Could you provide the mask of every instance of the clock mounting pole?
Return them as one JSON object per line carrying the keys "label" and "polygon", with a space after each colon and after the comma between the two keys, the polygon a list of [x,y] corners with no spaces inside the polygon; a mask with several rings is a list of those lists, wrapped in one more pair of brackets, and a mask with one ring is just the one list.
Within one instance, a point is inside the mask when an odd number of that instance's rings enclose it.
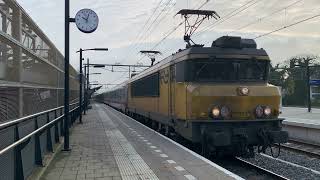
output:
{"label": "clock mounting pole", "polygon": [[[86,14],[85,21],[85,22],[81,21],[81,19],[76,17],[77,18],[70,18],[70,0],[65,0],[65,50],[64,83],[64,146],[63,150],[66,151],[70,151],[69,138],[69,125],[70,121],[69,110],[69,89],[70,91],[69,82],[69,67],[70,39],[70,23],[76,23],[77,26],[79,30],[85,33],[90,33],[94,32],[97,28],[98,24],[98,18],[97,14],[93,11],[89,9],[84,9],[80,10],[77,14],[82,15],[79,17],[83,17],[83,14]],[[79,102],[79,105],[81,105],[82,102]]]}
{"label": "clock mounting pole", "polygon": [[70,21],[70,2],[69,0],[65,0],[65,53],[64,80],[64,146],[63,150],[66,151],[70,151],[69,142],[69,120],[70,122],[69,115],[69,69],[69,41],[70,35],[69,37]]}

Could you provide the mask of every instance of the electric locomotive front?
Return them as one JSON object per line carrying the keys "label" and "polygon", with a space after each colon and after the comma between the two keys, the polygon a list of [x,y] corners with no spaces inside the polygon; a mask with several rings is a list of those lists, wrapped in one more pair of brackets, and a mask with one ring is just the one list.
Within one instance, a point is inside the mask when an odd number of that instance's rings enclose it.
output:
{"label": "electric locomotive front", "polygon": [[[177,120],[176,130],[187,139],[202,144],[203,153],[210,152],[222,152],[234,155],[243,155],[253,154],[253,150],[255,146],[261,146],[263,150],[274,143],[283,143],[288,141],[288,133],[281,130],[282,119],[279,119],[281,95],[279,89],[275,86],[268,84],[268,77],[270,60],[266,52],[262,49],[257,49],[254,40],[242,39],[239,37],[221,37],[214,42],[211,48],[193,48],[190,50],[189,59],[176,63],[176,80],[177,84],[184,84],[185,92],[182,87],[180,93],[178,87],[175,94],[183,94],[186,104],[185,117],[185,121]],[[179,118],[179,107],[175,110]]]}

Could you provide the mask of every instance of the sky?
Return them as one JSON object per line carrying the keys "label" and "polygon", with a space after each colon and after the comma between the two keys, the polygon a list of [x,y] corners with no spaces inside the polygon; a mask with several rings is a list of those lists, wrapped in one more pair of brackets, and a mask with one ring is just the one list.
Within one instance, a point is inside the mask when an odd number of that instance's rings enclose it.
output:
{"label": "sky", "polygon": [[[255,38],[259,48],[265,49],[269,55],[273,64],[282,62],[293,56],[307,54],[320,55],[320,16],[292,26],[291,25],[320,14],[320,0],[195,0],[85,0],[71,0],[70,7],[70,14],[73,18],[77,11],[83,8],[89,8],[95,11],[99,17],[99,25],[97,30],[90,34],[85,34],[79,31],[74,23],[70,25],[70,62],[78,71],[79,67],[79,54],[74,53],[81,48],[109,48],[109,52],[85,52],[84,57],[90,59],[90,63],[105,63],[112,64],[116,63],[127,64],[150,64],[148,57],[140,54],[139,50],[161,50],[162,55],[155,57],[158,61],[185,47],[185,42],[183,41],[184,27],[179,25],[183,20],[181,16],[175,14],[181,9],[193,9],[214,10],[221,16],[220,20],[210,19],[204,21],[191,38],[196,42],[208,46],[217,38],[224,35],[235,36],[240,36],[244,38]],[[18,2],[45,33],[60,51],[64,55],[64,0],[17,0]],[[109,67],[104,69],[93,69],[89,71],[103,73],[99,75],[92,75],[90,80],[105,84],[117,84],[125,81],[128,77],[127,69],[115,68],[113,73]],[[283,28],[283,29],[262,37],[258,36]],[[134,69],[138,71],[142,69]]]}

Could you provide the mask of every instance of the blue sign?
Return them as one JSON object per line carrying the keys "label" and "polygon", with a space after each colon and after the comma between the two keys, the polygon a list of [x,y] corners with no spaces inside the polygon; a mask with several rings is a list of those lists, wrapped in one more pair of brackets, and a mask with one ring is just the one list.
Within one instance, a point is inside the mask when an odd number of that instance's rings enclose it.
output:
{"label": "blue sign", "polygon": [[320,80],[310,80],[309,84],[312,85],[316,86],[320,86]]}

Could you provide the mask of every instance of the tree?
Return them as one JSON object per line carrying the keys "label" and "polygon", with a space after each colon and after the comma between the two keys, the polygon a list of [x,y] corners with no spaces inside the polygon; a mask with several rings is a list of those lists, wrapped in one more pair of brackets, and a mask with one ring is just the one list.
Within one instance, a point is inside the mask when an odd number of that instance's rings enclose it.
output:
{"label": "tree", "polygon": [[293,68],[297,66],[306,67],[308,65],[318,65],[320,63],[319,61],[319,57],[315,55],[297,55],[299,56],[295,56],[286,61],[285,62],[290,65],[290,68]]}
{"label": "tree", "polygon": [[[307,89],[307,78],[306,72],[307,66],[312,66],[320,64],[320,60],[318,56],[312,55],[298,55],[300,56],[295,56],[287,60],[283,63],[279,63],[272,67],[270,71],[271,74],[270,83],[277,85],[282,87],[283,99],[283,104],[288,105],[298,105],[302,106],[306,104],[308,87]],[[314,68],[310,68],[310,73],[311,77],[320,77],[320,68],[316,67]]]}

